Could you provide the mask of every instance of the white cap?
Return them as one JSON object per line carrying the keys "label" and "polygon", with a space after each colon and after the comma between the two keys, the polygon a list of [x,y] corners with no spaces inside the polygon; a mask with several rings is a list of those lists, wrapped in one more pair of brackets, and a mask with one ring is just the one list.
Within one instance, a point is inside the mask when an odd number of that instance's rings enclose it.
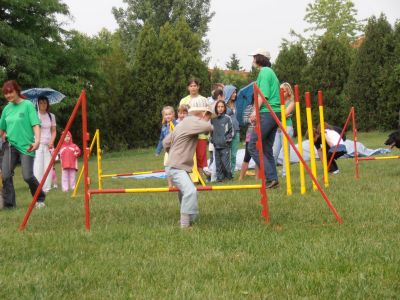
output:
{"label": "white cap", "polygon": [[188,112],[201,111],[206,112],[204,111],[212,113],[211,109],[208,104],[208,102],[206,98],[201,96],[196,96],[198,97],[192,98],[189,102],[189,108]]}
{"label": "white cap", "polygon": [[265,49],[264,49],[261,48],[256,50],[252,53],[248,55],[250,56],[261,55],[269,59],[271,59],[271,56],[270,52]]}

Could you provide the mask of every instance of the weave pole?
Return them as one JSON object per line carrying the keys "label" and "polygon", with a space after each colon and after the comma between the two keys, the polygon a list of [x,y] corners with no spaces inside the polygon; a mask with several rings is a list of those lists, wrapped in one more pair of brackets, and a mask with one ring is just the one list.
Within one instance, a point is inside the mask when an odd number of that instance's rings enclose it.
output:
{"label": "weave pole", "polygon": [[[286,184],[287,194],[288,196],[292,195],[291,175],[290,172],[290,160],[289,155],[288,142],[286,136],[284,136],[283,139],[284,160],[284,166],[286,173]],[[280,99],[281,115],[282,125],[285,130],[287,129],[286,118],[286,111],[284,93],[284,91],[281,87],[280,92]]]}
{"label": "weave pole", "polygon": [[275,121],[284,134],[288,140],[288,141],[293,148],[299,158],[305,169],[311,178],[313,182],[317,187],[321,195],[324,199],[329,208],[334,215],[339,224],[343,223],[342,219],[333,205],[329,199],[326,194],[309,167],[306,163],[304,159],[300,154],[295,145],[293,141],[288,134],[283,128],[281,123],[279,119],[273,111],[272,108],[259,89],[255,83],[254,85],[254,93],[260,94],[262,98],[262,100],[267,107]]}
{"label": "weave pole", "polygon": [[322,151],[323,174],[324,174],[323,178],[325,186],[325,187],[329,187],[328,171],[327,162],[327,155],[325,131],[325,130],[324,109],[322,91],[318,91],[318,102],[320,118],[320,124]]}
{"label": "weave pole", "polygon": [[[310,148],[310,155],[311,167],[312,173],[315,178],[317,177],[317,173],[316,162],[314,144],[314,137],[312,119],[311,109],[311,105],[310,92],[306,92],[305,94],[306,108],[307,123],[308,129],[308,133]],[[313,183],[313,190],[317,190],[317,187],[314,181]]]}
{"label": "weave pole", "polygon": [[[298,84],[294,86],[295,99],[296,119],[297,130],[298,144],[298,149],[301,156],[303,156],[302,136],[301,119],[300,99],[299,94],[299,89]],[[300,182],[301,194],[305,194],[306,190],[305,182],[304,167],[300,162],[299,166],[300,178]]]}

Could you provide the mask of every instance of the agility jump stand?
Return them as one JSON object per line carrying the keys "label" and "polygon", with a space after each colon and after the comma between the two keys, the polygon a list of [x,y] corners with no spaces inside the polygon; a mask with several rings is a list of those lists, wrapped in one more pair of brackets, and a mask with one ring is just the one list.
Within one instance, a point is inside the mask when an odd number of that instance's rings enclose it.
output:
{"label": "agility jump stand", "polygon": [[[293,141],[285,129],[277,116],[272,109],[272,108],[265,98],[256,84],[254,84],[254,96],[255,98],[257,94],[261,97],[262,101],[267,107],[271,115],[277,124],[297,155],[301,163],[304,167],[307,172],[323,198],[338,222],[342,224],[342,219],[333,205],[327,196],[325,192],[317,180],[313,173],[296,147]],[[258,99],[254,98],[254,102],[259,104]],[[259,115],[257,115],[257,124],[259,121]],[[281,89],[281,99],[283,94]],[[256,105],[256,109],[257,107],[259,105]],[[260,154],[260,159],[262,156]],[[261,160],[260,163],[261,166]]]}

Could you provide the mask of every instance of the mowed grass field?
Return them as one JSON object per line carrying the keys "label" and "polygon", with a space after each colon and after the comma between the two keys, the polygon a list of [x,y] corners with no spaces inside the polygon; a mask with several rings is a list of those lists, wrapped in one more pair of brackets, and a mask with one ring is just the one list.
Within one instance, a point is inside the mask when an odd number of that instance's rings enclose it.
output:
{"label": "mowed grass field", "polygon": [[[320,194],[311,190],[311,182],[307,177],[307,195],[300,195],[298,165],[292,165],[293,196],[286,196],[285,180],[281,180],[280,188],[268,192],[270,212],[270,223],[266,225],[261,215],[258,190],[203,192],[199,194],[200,218],[191,231],[183,231],[178,227],[179,209],[176,193],[95,195],[91,201],[91,232],[85,231],[82,188],[77,198],[70,198],[70,194],[52,189],[46,200],[47,208],[33,211],[24,232],[18,230],[31,199],[27,186],[22,180],[20,169],[16,169],[15,180],[18,209],[0,212],[0,299],[278,299],[287,298],[338,299],[375,299],[400,298],[400,160],[370,161],[360,163],[360,180],[355,180],[354,159],[339,159],[340,174],[330,177],[330,187],[326,189],[326,193],[343,219],[343,224],[339,225]],[[103,170],[104,174],[161,169],[163,157],[154,157],[154,149],[103,154]],[[158,187],[166,186],[165,180],[106,179],[103,188]],[[376,133],[360,134],[358,140],[370,148],[382,147],[387,134]],[[92,187],[96,187],[96,160],[92,158],[90,164]],[[256,180],[249,176],[243,183],[251,185]],[[399,149],[394,149],[391,155],[400,155]],[[323,168],[318,163],[319,179]],[[233,184],[239,184],[236,178]]]}

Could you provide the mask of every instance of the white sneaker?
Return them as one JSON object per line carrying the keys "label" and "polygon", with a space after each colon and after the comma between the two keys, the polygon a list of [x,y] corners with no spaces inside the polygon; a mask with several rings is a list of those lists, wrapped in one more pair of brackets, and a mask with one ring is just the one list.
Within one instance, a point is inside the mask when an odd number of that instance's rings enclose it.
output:
{"label": "white sneaker", "polygon": [[39,209],[47,207],[46,206],[44,202],[36,202],[35,207],[35,208]]}
{"label": "white sneaker", "polygon": [[331,173],[335,174],[337,174],[341,171],[338,170],[340,169],[336,170],[333,172]]}

